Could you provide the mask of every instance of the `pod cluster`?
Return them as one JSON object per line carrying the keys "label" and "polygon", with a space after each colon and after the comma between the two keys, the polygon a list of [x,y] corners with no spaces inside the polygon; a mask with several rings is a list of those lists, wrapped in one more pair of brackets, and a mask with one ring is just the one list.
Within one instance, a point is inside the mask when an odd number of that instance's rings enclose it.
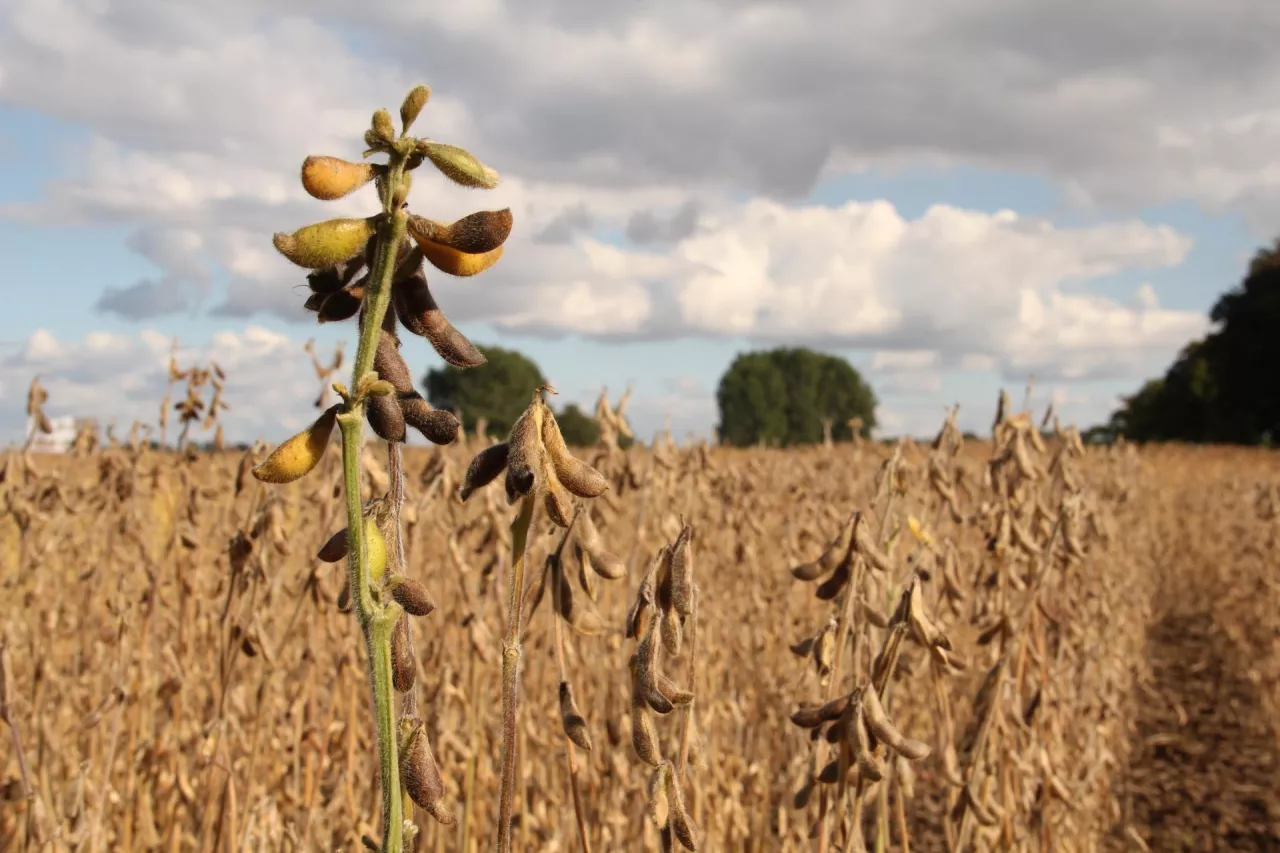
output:
{"label": "pod cluster", "polygon": [[[638,757],[652,768],[649,786],[650,816],[663,832],[670,832],[687,851],[699,850],[699,831],[685,808],[679,775],[687,760],[695,760],[696,740],[691,733],[685,733],[676,749],[685,755],[664,757],[655,719],[669,715],[677,708],[690,709],[694,699],[693,691],[679,686],[663,669],[663,657],[677,658],[696,627],[698,588],[694,580],[693,543],[694,527],[683,523],[676,539],[656,553],[639,585],[636,597],[626,617],[625,636],[638,642],[629,664],[632,684],[631,723],[633,748]],[[685,715],[685,726],[692,726],[691,715]]]}
{"label": "pod cluster", "polygon": [[548,388],[538,388],[530,404],[513,425],[506,441],[494,444],[478,453],[470,462],[459,491],[459,497],[464,502],[477,490],[491,483],[505,472],[504,487],[508,505],[528,496],[539,497],[548,515],[558,526],[567,528],[571,522],[573,497],[596,498],[609,488],[608,480],[597,469],[570,454],[552,411],[541,395]]}
{"label": "pod cluster", "polygon": [[[391,278],[391,307],[384,316],[375,369],[379,379],[391,383],[366,397],[366,416],[374,432],[389,442],[404,442],[407,429],[414,428],[435,444],[452,443],[460,426],[453,414],[434,410],[414,388],[411,375],[399,353],[398,327],[428,340],[441,358],[454,367],[471,368],[486,363],[483,354],[448,320],[431,293],[425,270],[427,264],[448,275],[470,277],[495,265],[514,224],[510,209],[479,211],[447,224],[408,211],[407,201],[413,170],[428,160],[451,181],[467,187],[492,188],[498,184],[497,174],[460,147],[405,136],[430,96],[429,88],[420,85],[409,94],[401,108],[402,134],[397,138],[390,113],[379,109],[365,135],[365,158],[378,153],[390,154],[400,168],[386,163],[354,162],[327,155],[308,156],[301,165],[301,184],[310,195],[321,200],[340,199],[373,182],[383,203],[383,212],[365,218],[334,218],[272,237],[276,249],[290,261],[310,271],[307,278],[310,294],[303,308],[315,313],[319,322],[340,322],[359,316],[359,326],[364,329],[368,293],[374,283]],[[404,234],[393,253],[382,252],[382,241],[391,238],[388,216],[405,216]],[[377,268],[384,256],[393,267],[390,271]]]}

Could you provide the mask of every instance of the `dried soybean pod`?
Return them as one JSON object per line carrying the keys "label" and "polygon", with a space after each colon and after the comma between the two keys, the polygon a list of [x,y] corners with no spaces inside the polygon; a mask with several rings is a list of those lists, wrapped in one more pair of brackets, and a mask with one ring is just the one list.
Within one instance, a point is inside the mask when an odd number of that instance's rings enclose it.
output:
{"label": "dried soybean pod", "polygon": [[672,772],[666,775],[668,805],[669,809],[669,821],[672,831],[676,838],[685,849],[694,853],[699,849],[699,831],[688,814],[678,777],[676,773]]}
{"label": "dried soybean pod", "polygon": [[657,673],[657,684],[658,688],[665,698],[673,705],[677,707],[682,707],[691,703],[695,697],[693,693],[681,688],[662,672]]}
{"label": "dried soybean pod", "polygon": [[402,614],[397,621],[393,629],[391,649],[393,684],[396,691],[400,693],[406,693],[413,687],[416,677],[416,658],[410,649],[407,616]]}
{"label": "dried soybean pod", "polygon": [[344,527],[331,536],[317,553],[316,558],[324,562],[335,563],[344,559],[348,556],[349,545],[347,528]]}
{"label": "dried soybean pod", "polygon": [[479,452],[470,462],[459,490],[460,500],[464,502],[478,489],[488,485],[506,469],[509,457],[509,443],[503,442],[491,446]]}
{"label": "dried soybean pod", "polygon": [[882,706],[874,686],[870,686],[862,693],[862,704],[863,716],[869,729],[879,740],[904,757],[911,760],[919,760],[928,756],[932,750],[927,744],[907,737],[893,725]]}
{"label": "dried soybean pod", "polygon": [[693,611],[693,559],[691,545],[693,530],[692,525],[684,524],[672,548],[670,570],[672,602],[676,611],[682,616],[689,617]]}
{"label": "dried soybean pod", "polygon": [[400,720],[399,727],[401,744],[400,753],[400,773],[404,788],[414,802],[442,825],[451,826],[456,822],[456,817],[442,803],[444,792],[444,784],[423,723],[419,718],[413,717]]}
{"label": "dried soybean pod", "polygon": [[659,691],[657,682],[658,654],[659,647],[656,635],[666,614],[659,610],[638,644],[636,655],[636,688],[642,697],[654,711],[665,716],[673,710],[673,704]]}
{"label": "dried soybean pod", "polygon": [[508,503],[512,504],[521,497],[530,493],[534,490],[541,464],[541,449],[537,419],[534,408],[531,404],[516,421],[511,430],[508,440],[509,450],[506,473],[505,486]]}
{"label": "dried soybean pod", "polygon": [[434,409],[417,391],[407,395],[401,395],[398,400],[406,425],[415,428],[429,441],[438,445],[447,445],[453,443],[458,437],[460,425],[458,418],[448,410]]}
{"label": "dried soybean pod", "polygon": [[579,711],[570,683],[562,680],[559,685],[559,693],[561,720],[566,736],[576,745],[586,751],[590,751],[592,746],[585,720]]}
{"label": "dried soybean pod", "polygon": [[608,482],[604,476],[593,467],[571,455],[553,414],[548,410],[542,418],[541,435],[543,444],[550,462],[559,481],[572,493],[583,498],[594,498],[604,493],[608,488]]}
{"label": "dried soybean pod", "polygon": [[449,364],[461,368],[469,368],[486,364],[485,357],[468,338],[455,328],[445,316],[431,294],[425,275],[420,271],[395,284],[391,293],[397,318],[412,333],[427,339],[439,355]]}
{"label": "dried soybean pod", "polygon": [[631,706],[632,728],[632,745],[638,757],[647,764],[656,767],[661,760],[658,736],[649,705],[639,695],[634,695]]}
{"label": "dried soybean pod", "polygon": [[663,761],[650,775],[648,785],[648,814],[660,830],[668,825],[669,815],[669,803],[666,792],[666,774],[674,771],[670,761]]}
{"label": "dried soybean pod", "polygon": [[398,575],[391,578],[391,592],[394,600],[402,606],[407,613],[414,616],[425,616],[432,612],[436,606],[426,586],[416,579]]}
{"label": "dried soybean pod", "polygon": [[406,436],[404,415],[398,401],[391,395],[381,395],[368,397],[365,402],[367,420],[374,432],[382,439],[389,442],[403,443]]}
{"label": "dried soybean pod", "polygon": [[408,366],[400,352],[400,342],[393,332],[382,329],[376,349],[373,367],[379,378],[391,382],[397,394],[407,394],[415,392],[412,376]]}

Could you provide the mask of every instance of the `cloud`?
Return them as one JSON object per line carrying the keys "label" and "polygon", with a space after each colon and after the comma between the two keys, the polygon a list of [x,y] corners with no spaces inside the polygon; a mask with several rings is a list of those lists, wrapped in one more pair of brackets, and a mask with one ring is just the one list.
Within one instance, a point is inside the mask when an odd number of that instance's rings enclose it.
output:
{"label": "cloud", "polygon": [[[93,332],[76,339],[61,339],[47,329],[35,330],[15,351],[0,359],[0,434],[22,435],[26,388],[36,374],[49,392],[47,411],[52,416],[94,417],[103,425],[115,423],[121,437],[134,420],[157,424],[159,407],[166,393],[171,339],[152,329],[135,334]],[[218,331],[202,347],[180,346],[177,356],[180,367],[216,361],[227,374],[224,399],[232,408],[221,415],[228,440],[251,440],[261,436],[272,442],[285,438],[289,429],[299,429],[316,415],[311,405],[319,388],[302,345],[283,334],[251,325],[241,331]],[[172,441],[178,431],[171,419],[169,436]],[[207,439],[212,434],[194,433]]]}
{"label": "cloud", "polygon": [[692,236],[698,227],[700,210],[696,202],[688,200],[668,217],[664,218],[660,214],[650,210],[645,210],[634,213],[628,221],[625,231],[626,237],[634,244],[643,245],[675,243]]}
{"label": "cloud", "polygon": [[579,203],[561,212],[533,236],[533,243],[540,245],[563,245],[571,242],[577,234],[590,231],[595,222],[594,218],[584,204]]}
{"label": "cloud", "polygon": [[940,206],[909,220],[887,199],[824,208],[800,203],[818,180],[843,172],[956,163],[1044,176],[1077,204],[1111,210],[1189,199],[1212,211],[1236,211],[1264,229],[1280,215],[1280,110],[1257,107],[1280,102],[1280,13],[1247,0],[1208,3],[1026,4],[1013,0],[925,1],[908,9],[824,0],[791,5],[662,0],[643,5],[560,0],[343,4],[286,0],[264,15],[260,4],[12,0],[0,31],[0,104],[46,115],[85,132],[37,200],[0,206],[0,217],[41,224],[123,227],[156,273],[101,294],[98,309],[137,321],[201,310],[220,318],[303,321],[304,273],[274,253],[269,235],[329,217],[367,214],[375,208],[372,188],[325,205],[304,195],[295,177],[302,157],[313,152],[356,158],[372,106],[394,107],[411,85],[426,80],[434,90],[417,130],[465,146],[503,173],[504,184],[486,195],[460,190],[424,170],[416,174],[414,210],[444,221],[482,208],[512,207],[517,221],[503,262],[475,282],[432,274],[433,290],[454,322],[489,322],[505,333],[625,340],[694,336],[936,353],[936,366],[893,370],[894,382],[930,386],[934,370],[997,371],[1020,380],[1030,371],[1050,381],[1136,374],[1158,364],[1206,325],[1199,315],[1165,309],[1150,285],[1123,301],[1098,294],[1095,279],[1180,264],[1191,245],[1184,234],[1127,220],[1073,229],[1007,212],[993,214]]}

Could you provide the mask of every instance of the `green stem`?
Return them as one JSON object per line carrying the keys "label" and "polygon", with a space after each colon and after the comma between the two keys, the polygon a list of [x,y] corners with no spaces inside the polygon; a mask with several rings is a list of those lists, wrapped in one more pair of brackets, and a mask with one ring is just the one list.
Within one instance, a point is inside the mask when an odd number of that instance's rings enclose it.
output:
{"label": "green stem", "polygon": [[503,730],[498,848],[499,853],[508,853],[511,849],[511,828],[516,781],[517,715],[518,709],[521,650],[520,639],[520,624],[523,602],[524,572],[528,535],[536,506],[535,496],[531,494],[523,497],[518,515],[511,525],[512,537],[512,559],[508,582],[508,614],[506,635],[503,646],[502,691]]}
{"label": "green stem", "polygon": [[374,600],[370,584],[369,551],[366,537],[360,486],[363,443],[364,401],[357,394],[363,376],[371,371],[385,313],[389,306],[398,248],[406,233],[407,215],[404,210],[390,210],[391,190],[402,182],[406,157],[396,153],[391,160],[386,191],[383,195],[385,218],[379,223],[377,248],[371,270],[348,404],[338,418],[342,436],[344,481],[350,547],[348,565],[355,614],[365,639],[369,660],[369,670],[377,732],[382,802],[382,853],[403,853],[404,810],[400,784],[398,750],[390,656],[391,634],[401,609],[396,603],[384,606]]}

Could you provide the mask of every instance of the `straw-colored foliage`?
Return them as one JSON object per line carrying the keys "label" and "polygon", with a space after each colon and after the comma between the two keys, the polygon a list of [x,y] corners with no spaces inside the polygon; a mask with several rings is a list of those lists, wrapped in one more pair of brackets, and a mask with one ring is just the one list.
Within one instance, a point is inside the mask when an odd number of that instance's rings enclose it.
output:
{"label": "straw-colored foliage", "polygon": [[[585,454],[610,480],[608,492],[579,506],[580,546],[540,511],[529,540],[529,566],[554,565],[555,595],[526,595],[514,850],[577,851],[581,821],[595,851],[661,850],[655,813],[670,814],[663,783],[679,770],[683,805],[705,851],[891,850],[1081,850],[1275,849],[1280,741],[1280,463],[1263,450],[1084,448],[1070,430],[1043,436],[1019,415],[1003,418],[993,443],[965,442],[947,425],[936,446],[849,444],[792,451],[657,447]],[[0,484],[0,713],[0,850],[360,850],[360,836],[378,834],[377,761],[365,661],[355,621],[338,607],[347,572],[315,555],[345,521],[340,453],[329,453],[305,481],[268,487],[246,473],[265,453],[160,454],[139,446],[112,446],[76,460],[7,455]],[[405,574],[429,585],[436,609],[414,623],[419,710],[456,824],[418,818],[417,851],[492,850],[500,769],[502,657],[511,512],[499,486],[457,499],[465,469],[482,444],[406,450]],[[662,666],[681,708],[655,721],[659,769],[636,754],[631,691],[638,637],[627,621],[646,572],[689,540],[697,567],[697,639],[662,636]],[[364,500],[388,490],[380,453],[365,456]],[[591,547],[604,547],[616,560],[593,571]],[[568,767],[573,766],[581,796],[576,816]],[[562,702],[561,681],[572,683],[572,714]]]}

